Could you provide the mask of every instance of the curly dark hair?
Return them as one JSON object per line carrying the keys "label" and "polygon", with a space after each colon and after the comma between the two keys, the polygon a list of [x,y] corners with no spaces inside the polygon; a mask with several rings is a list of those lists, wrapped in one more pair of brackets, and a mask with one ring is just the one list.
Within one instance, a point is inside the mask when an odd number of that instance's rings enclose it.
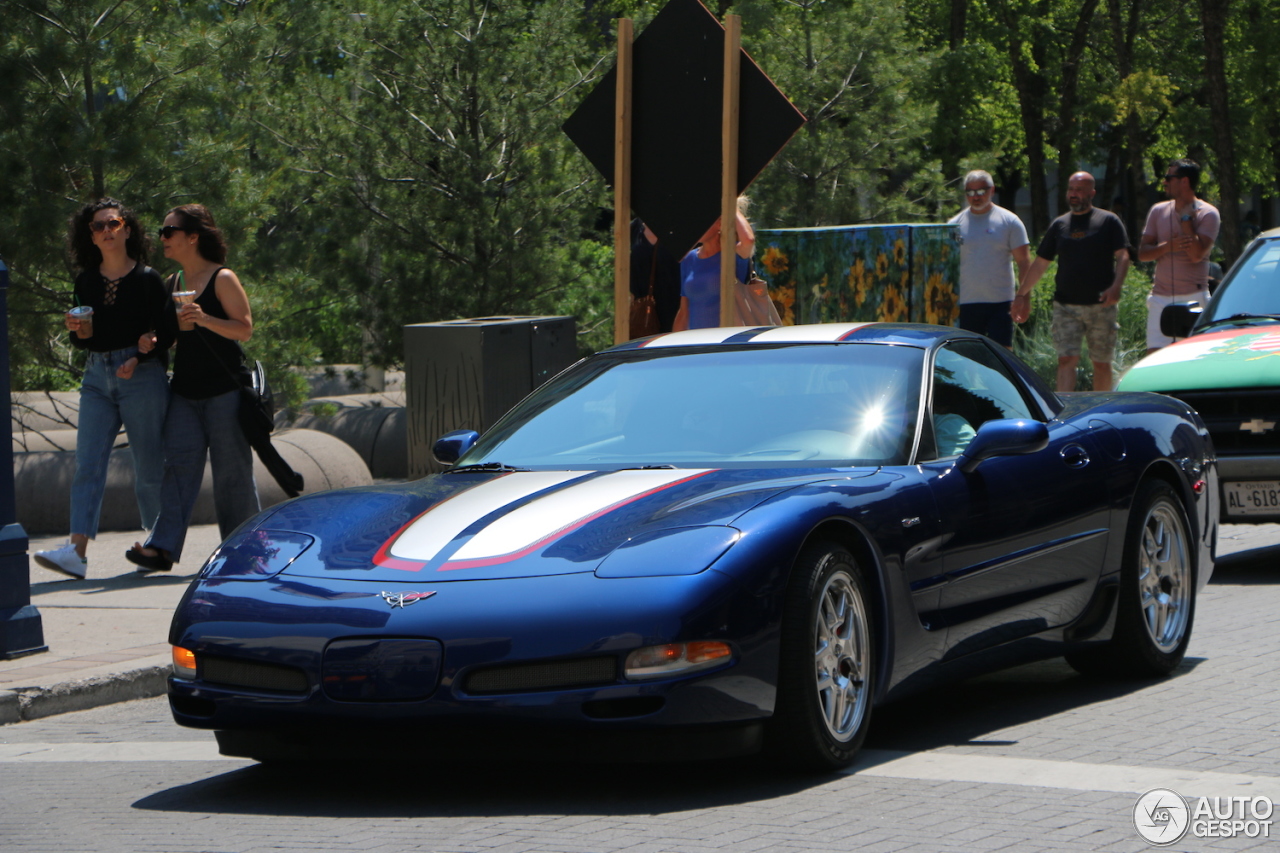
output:
{"label": "curly dark hair", "polygon": [[119,201],[109,197],[84,204],[70,219],[68,225],[67,244],[68,252],[72,265],[79,270],[97,269],[103,261],[100,250],[93,242],[89,225],[98,211],[106,209],[116,209],[130,232],[125,244],[126,252],[129,257],[145,265],[149,258],[150,242],[135,213]]}
{"label": "curly dark hair", "polygon": [[216,224],[212,215],[207,208],[199,204],[185,204],[172,209],[165,215],[175,214],[179,217],[183,231],[198,235],[198,250],[200,255],[206,259],[219,264],[225,263],[227,252],[227,244],[223,234]]}

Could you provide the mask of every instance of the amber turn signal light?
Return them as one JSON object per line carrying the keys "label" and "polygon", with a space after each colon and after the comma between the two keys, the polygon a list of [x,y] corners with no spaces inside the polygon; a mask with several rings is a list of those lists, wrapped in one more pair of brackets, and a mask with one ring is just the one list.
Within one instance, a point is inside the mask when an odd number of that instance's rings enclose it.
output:
{"label": "amber turn signal light", "polygon": [[197,666],[195,653],[188,649],[175,645],[172,649],[172,665],[173,673],[177,678],[192,679],[197,678]]}

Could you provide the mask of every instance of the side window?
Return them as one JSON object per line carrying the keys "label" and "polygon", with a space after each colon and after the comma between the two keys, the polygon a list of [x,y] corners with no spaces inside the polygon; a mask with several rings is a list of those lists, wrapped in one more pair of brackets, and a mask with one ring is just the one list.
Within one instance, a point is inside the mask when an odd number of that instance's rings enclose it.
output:
{"label": "side window", "polygon": [[982,342],[969,340],[954,342],[939,349],[936,355],[930,404],[938,458],[957,455],[965,449],[981,425],[989,420],[1008,418],[1034,418],[1032,411],[1006,367]]}

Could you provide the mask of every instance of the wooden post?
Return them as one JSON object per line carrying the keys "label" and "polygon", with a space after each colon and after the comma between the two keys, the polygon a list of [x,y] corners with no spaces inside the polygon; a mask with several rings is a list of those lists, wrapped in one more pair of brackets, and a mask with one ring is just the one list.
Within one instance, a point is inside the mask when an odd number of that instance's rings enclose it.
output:
{"label": "wooden post", "polygon": [[632,20],[618,19],[617,42],[614,179],[615,305],[614,344],[620,344],[630,339],[630,244],[632,108],[631,103],[633,68],[632,64],[633,30]]}
{"label": "wooden post", "polygon": [[737,231],[736,227],[738,154],[741,29],[741,16],[730,15],[725,18],[724,73],[722,108],[722,158],[720,300],[720,326],[736,326],[738,322],[735,304]]}

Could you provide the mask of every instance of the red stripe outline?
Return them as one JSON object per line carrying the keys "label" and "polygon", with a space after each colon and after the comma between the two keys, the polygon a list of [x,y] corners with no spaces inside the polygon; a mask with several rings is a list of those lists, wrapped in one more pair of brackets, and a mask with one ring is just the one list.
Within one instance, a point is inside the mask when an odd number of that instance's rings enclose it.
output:
{"label": "red stripe outline", "polygon": [[469,492],[474,488],[507,476],[513,472],[505,472],[492,479],[476,484],[470,488],[464,489],[433,505],[417,515],[403,525],[381,546],[372,558],[373,563],[381,567],[413,572],[421,571],[428,561],[408,560],[391,556],[390,549],[405,531],[425,515],[451,500]]}

